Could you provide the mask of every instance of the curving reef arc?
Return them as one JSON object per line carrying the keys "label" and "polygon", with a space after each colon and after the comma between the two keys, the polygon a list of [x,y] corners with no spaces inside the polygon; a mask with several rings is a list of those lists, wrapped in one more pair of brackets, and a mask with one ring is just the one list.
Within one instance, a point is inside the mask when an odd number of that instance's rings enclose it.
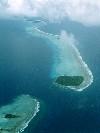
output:
{"label": "curving reef arc", "polygon": [[81,56],[79,51],[74,44],[75,44],[73,37],[73,36],[70,35],[65,32],[67,31],[61,31],[61,34],[59,35],[55,35],[44,32],[38,29],[38,28],[37,28],[30,27],[26,28],[26,31],[31,34],[31,35],[35,37],[35,36],[41,38],[45,39],[48,43],[46,43],[52,45],[53,50],[55,50],[55,52],[54,63],[52,67],[52,71],[51,78],[54,79],[54,84],[60,87],[69,88],[77,91],[81,91],[88,87],[93,81],[93,76],[91,71],[87,65],[83,60]]}

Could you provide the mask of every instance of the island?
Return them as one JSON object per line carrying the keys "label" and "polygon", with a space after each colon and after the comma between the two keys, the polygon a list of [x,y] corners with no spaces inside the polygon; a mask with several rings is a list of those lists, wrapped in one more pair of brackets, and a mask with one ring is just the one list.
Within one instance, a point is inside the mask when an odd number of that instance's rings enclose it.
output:
{"label": "island", "polygon": [[78,86],[84,81],[84,77],[82,76],[61,76],[57,77],[57,79],[55,80],[55,84],[56,83],[60,85],[67,86]]}
{"label": "island", "polygon": [[24,130],[28,125],[30,121],[34,118],[37,113],[38,111],[39,113],[40,104],[38,100],[33,98],[29,95],[20,95],[22,96],[18,96],[11,104],[7,105],[4,106],[0,108],[0,133],[19,133],[23,131],[24,131]]}
{"label": "island", "polygon": [[[44,39],[53,51],[54,52],[53,57],[53,61],[51,69],[51,73],[50,75],[53,82],[53,83],[59,87],[61,87],[67,89],[69,88],[74,90],[77,91],[81,91],[90,86],[93,81],[93,75],[90,69],[83,59],[78,49],[76,44],[77,40],[75,39],[74,35],[70,34],[63,30],[61,31],[60,35],[55,35],[42,31],[36,27],[37,28],[31,27],[27,27],[26,30],[28,33],[35,37],[38,37]],[[62,76],[63,75],[65,76]]]}

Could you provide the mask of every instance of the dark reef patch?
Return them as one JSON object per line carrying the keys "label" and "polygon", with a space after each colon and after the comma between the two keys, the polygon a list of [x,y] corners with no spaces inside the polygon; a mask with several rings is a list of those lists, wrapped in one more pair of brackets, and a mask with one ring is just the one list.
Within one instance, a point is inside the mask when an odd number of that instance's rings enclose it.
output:
{"label": "dark reef patch", "polygon": [[11,114],[7,114],[6,113],[5,118],[11,119],[12,118],[17,118],[21,116]]}

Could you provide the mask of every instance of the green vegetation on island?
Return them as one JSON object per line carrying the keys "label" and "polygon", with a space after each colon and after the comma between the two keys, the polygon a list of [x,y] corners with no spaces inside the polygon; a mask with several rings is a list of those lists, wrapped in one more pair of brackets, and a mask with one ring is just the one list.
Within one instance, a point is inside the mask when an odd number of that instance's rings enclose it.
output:
{"label": "green vegetation on island", "polygon": [[55,82],[60,85],[67,86],[78,86],[84,81],[84,77],[82,76],[59,76],[56,80]]}

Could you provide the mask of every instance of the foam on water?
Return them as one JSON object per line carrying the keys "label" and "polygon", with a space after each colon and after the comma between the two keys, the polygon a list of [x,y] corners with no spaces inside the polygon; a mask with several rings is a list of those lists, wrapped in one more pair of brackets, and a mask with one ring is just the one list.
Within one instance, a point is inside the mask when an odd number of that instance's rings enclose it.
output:
{"label": "foam on water", "polygon": [[[74,44],[75,42],[75,40],[72,35],[67,34],[65,31],[61,31],[61,34],[59,35],[55,35],[43,32],[36,28],[34,28],[30,27],[32,28],[27,28],[27,32],[31,33],[34,36],[40,37],[50,42],[50,44],[57,46],[55,48],[56,53],[54,59],[54,63],[52,69],[52,73],[51,77],[55,80],[60,76],[82,76],[84,77],[84,81],[78,86],[67,86],[67,87],[63,85],[58,85],[60,86],[65,88],[69,88],[68,87],[77,91],[81,91],[89,86],[93,81],[93,77],[92,73],[87,65],[83,60],[78,50]],[[59,84],[55,84],[57,85]]]}

